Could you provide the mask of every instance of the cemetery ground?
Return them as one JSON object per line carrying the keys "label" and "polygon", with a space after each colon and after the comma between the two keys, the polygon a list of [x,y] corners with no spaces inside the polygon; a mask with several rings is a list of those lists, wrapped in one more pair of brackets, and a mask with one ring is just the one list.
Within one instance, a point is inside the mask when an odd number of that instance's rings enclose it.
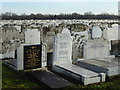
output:
{"label": "cemetery ground", "polygon": [[[33,79],[27,74],[25,72],[21,71],[18,72],[13,70],[7,66],[3,64],[2,65],[2,85],[3,89],[10,88],[30,88],[28,89],[32,88],[30,89],[37,88],[46,88],[44,87],[46,86],[41,83],[37,84],[39,83]],[[84,86],[84,85],[73,83],[76,85],[66,88],[64,88],[66,89],[64,90],[73,88],[86,89],[100,89],[107,90],[105,89],[115,90],[119,90],[120,88],[120,75],[116,76],[110,77],[110,79],[107,79],[106,82],[93,84]]]}

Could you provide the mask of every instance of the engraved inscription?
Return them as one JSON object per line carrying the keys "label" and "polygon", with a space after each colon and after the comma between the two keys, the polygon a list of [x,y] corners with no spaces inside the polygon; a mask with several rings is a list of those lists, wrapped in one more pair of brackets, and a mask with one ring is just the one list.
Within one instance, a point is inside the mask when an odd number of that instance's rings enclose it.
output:
{"label": "engraved inscription", "polygon": [[31,46],[25,46],[24,49],[24,69],[31,69],[40,68],[41,66],[41,57],[40,59],[41,55],[40,45],[33,45]]}
{"label": "engraved inscription", "polygon": [[68,51],[66,50],[62,51],[59,51],[59,55],[64,55],[68,54]]}
{"label": "engraved inscription", "polygon": [[63,41],[59,42],[59,47],[58,56],[59,54],[58,58],[65,58],[63,59],[67,58],[65,59],[69,58],[68,53],[69,55],[69,49],[68,45],[69,47],[69,42],[67,41]]}
{"label": "engraved inscription", "polygon": [[59,43],[61,50],[63,48],[67,48],[68,44],[68,42],[61,42]]}
{"label": "engraved inscription", "polygon": [[90,48],[99,48],[106,47],[106,46],[100,43],[95,43],[95,44],[90,46]]}

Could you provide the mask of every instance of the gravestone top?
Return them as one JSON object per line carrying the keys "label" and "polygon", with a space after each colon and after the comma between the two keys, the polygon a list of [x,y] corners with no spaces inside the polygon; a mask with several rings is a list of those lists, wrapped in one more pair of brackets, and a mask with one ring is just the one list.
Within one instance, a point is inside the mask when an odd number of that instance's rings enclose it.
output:
{"label": "gravestone top", "polygon": [[92,38],[98,38],[102,37],[102,31],[99,26],[93,26],[92,31]]}
{"label": "gravestone top", "polygon": [[72,39],[71,34],[69,29],[65,28],[64,28],[61,33],[59,33],[55,36],[57,39],[66,40]]}
{"label": "gravestone top", "polygon": [[118,24],[113,24],[112,27],[118,27]]}
{"label": "gravestone top", "polygon": [[68,34],[70,34],[70,31],[66,28],[64,28],[61,33]]}

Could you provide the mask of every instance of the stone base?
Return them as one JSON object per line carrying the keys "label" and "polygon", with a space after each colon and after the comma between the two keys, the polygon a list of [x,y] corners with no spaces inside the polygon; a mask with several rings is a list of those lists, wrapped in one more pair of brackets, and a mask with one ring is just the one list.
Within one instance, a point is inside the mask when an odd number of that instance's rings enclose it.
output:
{"label": "stone base", "polygon": [[113,58],[115,59],[111,58],[113,59],[108,58],[110,59],[105,59],[97,60],[93,59],[95,60],[82,60],[78,61],[77,65],[81,66],[79,67],[84,67],[85,68],[93,71],[99,73],[106,73],[107,76],[111,76],[120,74],[120,58]]}
{"label": "stone base", "polygon": [[44,84],[45,85],[50,88],[63,88],[73,85],[73,84],[59,76],[53,73],[48,70],[43,70],[39,71],[41,70],[35,70],[37,71],[26,72],[39,82]]}
{"label": "stone base", "polygon": [[74,65],[70,63],[63,63],[65,64],[61,64],[57,65],[59,64],[53,66],[52,69],[54,71],[58,73],[64,74],[65,75],[76,80],[85,85],[92,84],[93,83],[104,82],[105,80],[105,74],[103,73],[97,73],[89,70],[82,67],[80,67],[76,65]]}

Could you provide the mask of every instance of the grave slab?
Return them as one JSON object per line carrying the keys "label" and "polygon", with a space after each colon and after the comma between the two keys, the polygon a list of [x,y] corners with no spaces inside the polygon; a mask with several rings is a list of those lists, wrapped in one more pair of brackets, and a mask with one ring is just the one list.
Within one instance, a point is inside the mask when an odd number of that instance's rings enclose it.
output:
{"label": "grave slab", "polygon": [[107,60],[109,59],[102,59],[104,60],[100,59],[101,60],[97,59],[99,60],[94,59],[90,60],[82,60],[78,61],[77,65],[81,66],[79,67],[84,67],[85,68],[93,71],[99,73],[106,73],[107,76],[111,76],[120,74],[120,58],[118,59],[119,58],[115,58],[113,59],[109,60],[111,59]]}
{"label": "grave slab", "polygon": [[[76,65],[74,65],[70,63],[60,63],[55,65],[54,65],[52,69],[52,70],[62,74],[67,75],[67,76],[72,78],[75,79],[81,83],[85,85],[95,83],[101,82],[101,79],[104,77],[105,79],[105,73],[104,76],[100,74],[101,73],[97,73],[93,71],[91,71],[82,67],[80,67]],[[102,82],[106,81],[104,80],[106,79],[102,80]]]}
{"label": "grave slab", "polygon": [[63,88],[73,85],[73,84],[59,76],[55,74],[48,70],[44,70],[40,71],[41,70],[37,71],[32,71],[27,73],[29,74],[38,81],[42,83],[51,88]]}

